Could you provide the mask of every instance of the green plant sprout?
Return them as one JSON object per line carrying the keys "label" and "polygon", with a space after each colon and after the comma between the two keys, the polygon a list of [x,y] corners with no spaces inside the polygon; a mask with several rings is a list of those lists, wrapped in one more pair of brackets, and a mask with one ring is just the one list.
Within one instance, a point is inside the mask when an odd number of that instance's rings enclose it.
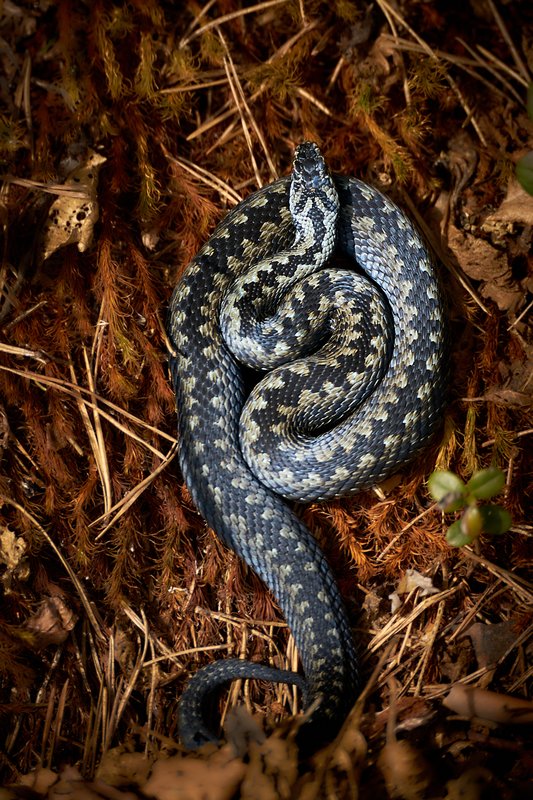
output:
{"label": "green plant sprout", "polygon": [[462,516],[447,529],[446,540],[451,546],[460,547],[471,543],[483,533],[492,536],[498,536],[508,531],[512,523],[510,513],[501,506],[492,504],[479,506],[477,501],[490,499],[503,489],[505,482],[505,474],[498,467],[490,467],[475,473],[466,484],[455,474],[449,471],[434,471],[428,479],[428,490],[444,513],[456,512],[463,509]]}

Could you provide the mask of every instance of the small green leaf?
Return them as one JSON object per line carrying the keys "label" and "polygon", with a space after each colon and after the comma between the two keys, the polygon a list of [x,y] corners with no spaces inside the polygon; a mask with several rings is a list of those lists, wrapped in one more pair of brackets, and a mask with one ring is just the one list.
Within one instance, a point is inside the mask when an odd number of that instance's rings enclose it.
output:
{"label": "small green leaf", "polygon": [[498,467],[490,467],[476,472],[466,485],[467,492],[472,494],[478,499],[483,500],[488,499],[499,493],[502,489],[505,483],[505,475]]}
{"label": "small green leaf", "polygon": [[446,536],[446,540],[448,544],[454,547],[461,547],[469,544],[477,537],[471,537],[464,533],[461,524],[461,520],[456,520],[448,529]]}
{"label": "small green leaf", "polygon": [[483,506],[479,509],[482,520],[483,532],[489,535],[498,536],[508,531],[512,524],[512,518],[508,511],[504,508],[498,505]]}
{"label": "small green leaf", "polygon": [[531,151],[517,161],[515,169],[516,177],[523,189],[531,195],[533,195],[533,151]]}
{"label": "small green leaf", "polygon": [[446,512],[454,511],[458,510],[464,506],[465,498],[465,486],[462,480],[456,475],[449,471],[435,471],[430,476],[428,480],[428,489],[433,498],[439,505],[442,510]]}
{"label": "small green leaf", "polygon": [[483,526],[482,516],[478,507],[476,505],[467,507],[460,520],[460,523],[462,532],[472,541],[480,536]]}

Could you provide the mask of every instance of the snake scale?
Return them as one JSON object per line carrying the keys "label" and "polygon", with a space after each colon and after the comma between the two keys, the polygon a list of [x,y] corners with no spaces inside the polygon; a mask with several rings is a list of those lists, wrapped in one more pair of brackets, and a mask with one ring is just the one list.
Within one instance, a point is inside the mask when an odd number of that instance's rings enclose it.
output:
{"label": "snake scale", "polygon": [[[259,575],[275,596],[294,636],[303,667],[303,675],[237,659],[222,660],[201,669],[191,678],[180,701],[179,730],[184,746],[194,748],[218,738],[210,726],[206,711],[208,698],[223,682],[252,677],[295,684],[303,689],[305,705],[313,709],[302,729],[312,748],[338,731],[358,692],[358,670],[353,638],[335,579],[315,539],[284,499],[310,502],[348,494],[384,479],[424,448],[443,414],[446,374],[445,329],[442,298],[431,257],[413,225],[392,202],[372,187],[352,177],[331,176],[317,145],[306,141],[296,149],[292,173],[253,193],[230,212],[187,267],[171,298],[168,326],[173,352],[169,361],[177,399],[180,470],[199,511],[221,539]],[[251,374],[256,381],[247,397]]]}

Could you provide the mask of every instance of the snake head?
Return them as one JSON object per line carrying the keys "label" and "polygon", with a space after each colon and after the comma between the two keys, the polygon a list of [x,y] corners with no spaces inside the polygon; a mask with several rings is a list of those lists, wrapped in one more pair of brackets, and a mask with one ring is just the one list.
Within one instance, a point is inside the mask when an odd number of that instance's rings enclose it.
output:
{"label": "snake head", "polygon": [[297,233],[297,239],[306,238],[319,239],[323,230],[335,231],[339,207],[339,198],[332,178],[328,170],[318,145],[313,142],[305,142],[297,147],[293,162],[289,200],[289,207]]}

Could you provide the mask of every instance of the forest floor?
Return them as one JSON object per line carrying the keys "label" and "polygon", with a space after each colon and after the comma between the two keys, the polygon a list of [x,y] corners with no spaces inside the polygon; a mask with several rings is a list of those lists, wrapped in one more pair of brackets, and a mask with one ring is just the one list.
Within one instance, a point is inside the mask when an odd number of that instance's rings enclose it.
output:
{"label": "forest floor", "polygon": [[[533,758],[528,693],[532,675],[533,330],[533,200],[516,181],[515,165],[533,146],[527,99],[533,68],[533,6],[524,0],[418,1],[270,0],[260,3],[145,0],[5,2],[0,27],[0,125],[2,260],[0,271],[0,769],[1,799],[69,796],[184,798],[530,798]],[[294,736],[299,699],[285,687],[237,683],[219,700],[228,744],[189,755],[178,744],[175,710],[186,681],[200,666],[231,654],[297,669],[297,653],[275,601],[252,571],[224,548],[196,511],[176,464],[176,409],[167,366],[166,307],[179,275],[229,209],[258,187],[289,173],[294,148],[303,139],[318,142],[332,171],[358,177],[387,193],[413,220],[435,252],[447,297],[452,353],[449,401],[440,434],[424,456],[378,487],[343,500],[296,508],[327,554],[345,601],[361,660],[363,693],[338,738],[308,761],[299,762]],[[452,470],[463,479],[493,464],[506,474],[500,501],[513,517],[510,532],[455,549],[446,542],[447,520],[428,494],[427,479],[435,468]]]}

